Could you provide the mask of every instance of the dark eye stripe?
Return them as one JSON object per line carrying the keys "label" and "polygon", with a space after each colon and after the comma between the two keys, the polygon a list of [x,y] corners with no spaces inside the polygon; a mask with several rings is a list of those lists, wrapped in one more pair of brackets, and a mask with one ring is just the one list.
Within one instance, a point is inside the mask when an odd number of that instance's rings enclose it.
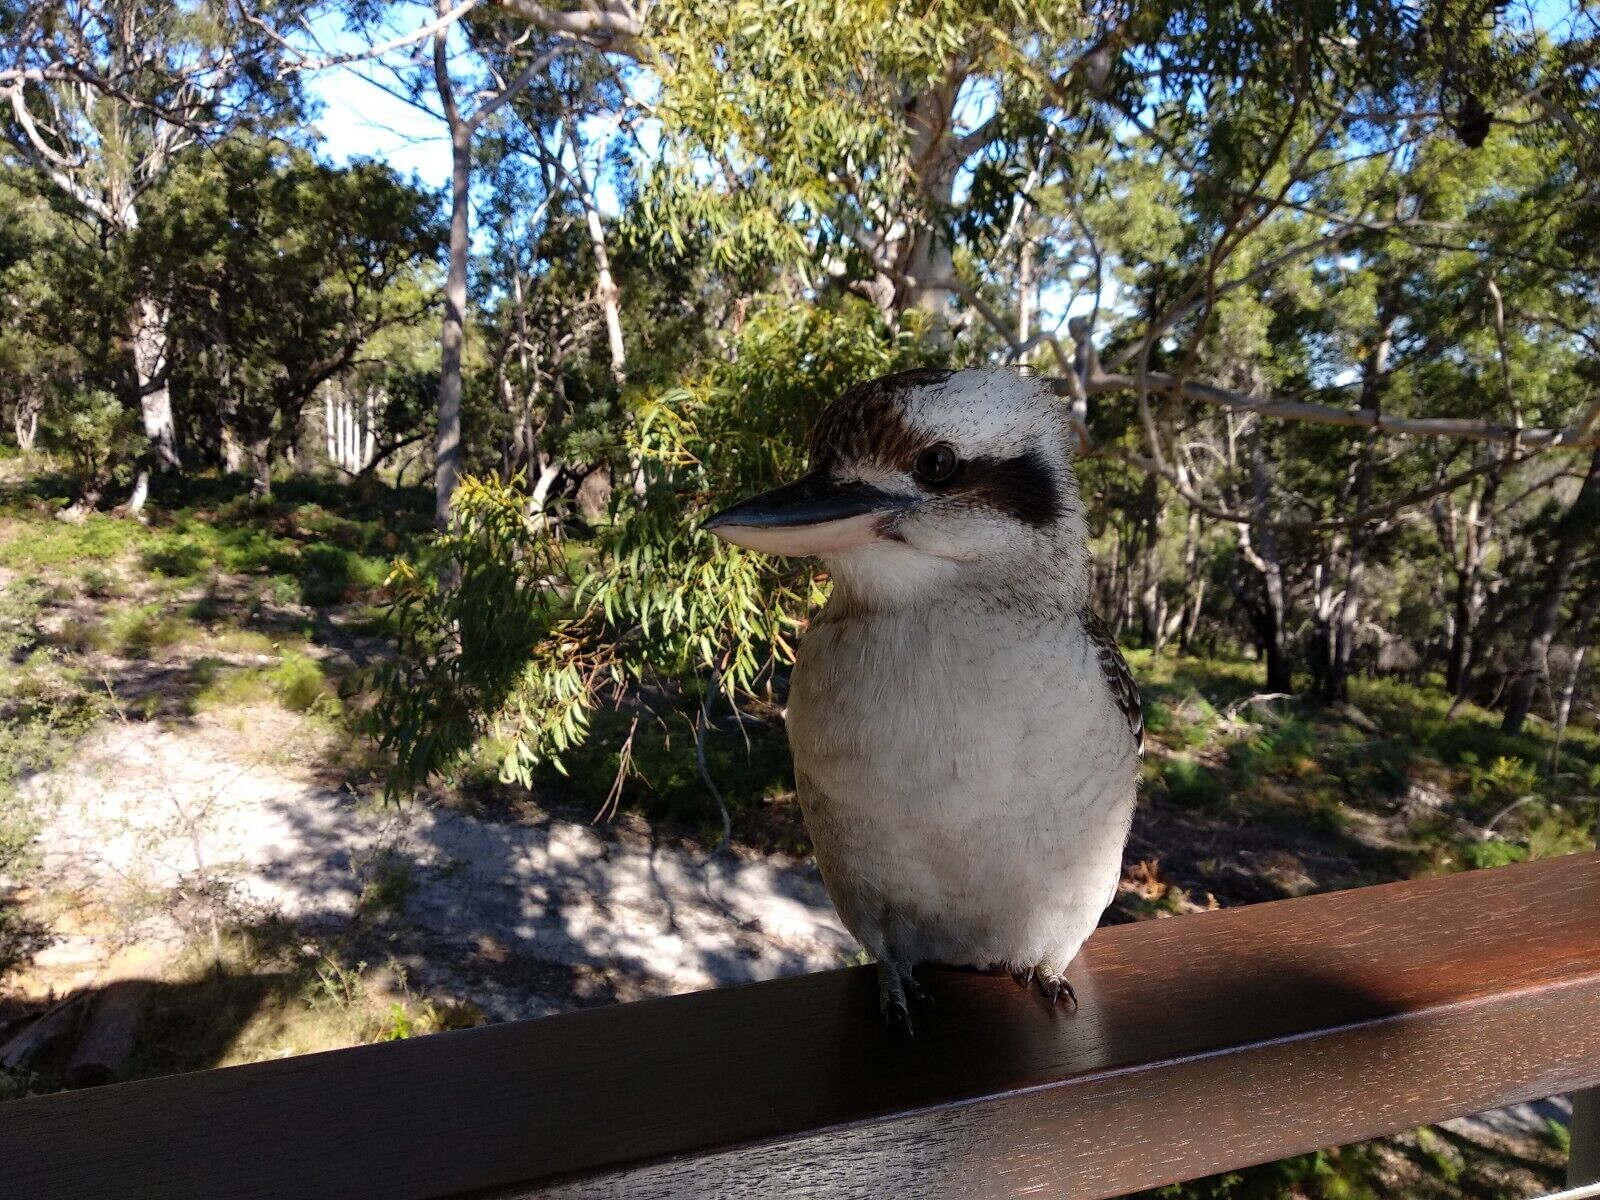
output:
{"label": "dark eye stripe", "polygon": [[1038,451],[1030,450],[1020,455],[1005,459],[982,457],[968,460],[958,478],[958,491],[970,495],[1024,523],[1036,526],[1049,525],[1062,516],[1062,498],[1060,486],[1048,462]]}

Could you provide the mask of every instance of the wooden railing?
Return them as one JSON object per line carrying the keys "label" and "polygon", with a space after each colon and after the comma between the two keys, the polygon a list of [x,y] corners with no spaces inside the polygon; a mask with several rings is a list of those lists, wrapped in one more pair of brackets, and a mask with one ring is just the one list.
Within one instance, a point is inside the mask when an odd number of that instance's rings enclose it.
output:
{"label": "wooden railing", "polygon": [[415,1199],[466,1196],[900,1196],[1041,1194],[1101,1198],[1600,1083],[1600,855],[1593,854],[1100,930],[1071,969],[1081,1009],[1051,1009],[1003,976],[927,971],[933,1005],[920,1011],[914,1039],[892,1037],[878,1022],[871,969],[852,969],[324,1054],[0,1104],[0,1195],[29,1200]]}

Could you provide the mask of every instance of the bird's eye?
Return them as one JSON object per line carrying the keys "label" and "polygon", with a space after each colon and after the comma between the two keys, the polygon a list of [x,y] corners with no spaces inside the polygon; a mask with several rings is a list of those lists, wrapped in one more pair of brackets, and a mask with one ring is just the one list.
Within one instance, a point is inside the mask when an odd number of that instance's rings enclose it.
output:
{"label": "bird's eye", "polygon": [[920,453],[913,466],[914,474],[920,479],[929,483],[940,483],[948,481],[955,473],[960,462],[954,449],[946,444],[940,443],[929,447]]}

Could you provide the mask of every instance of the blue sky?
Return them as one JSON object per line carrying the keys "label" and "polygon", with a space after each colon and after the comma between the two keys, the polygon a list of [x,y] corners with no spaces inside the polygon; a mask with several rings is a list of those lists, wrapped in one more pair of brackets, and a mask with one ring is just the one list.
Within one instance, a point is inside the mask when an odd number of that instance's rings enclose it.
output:
{"label": "blue sky", "polygon": [[[376,157],[442,194],[449,181],[449,147],[442,116],[431,87],[423,97],[427,112],[392,94],[374,80],[393,84],[393,72],[380,63],[365,62],[313,73],[307,78],[307,91],[321,106],[314,125],[321,136],[323,153],[339,163],[355,157]],[[401,0],[386,7],[387,30],[381,35],[352,35],[344,30],[340,16],[330,12],[313,27],[319,46],[311,54],[357,53],[377,37],[397,36],[419,29],[433,19],[433,6]],[[1559,37],[1571,36],[1574,11],[1569,0],[1524,0],[1504,14],[1508,24],[1543,26]],[[1070,312],[1085,311],[1094,305],[1093,293],[1070,296],[1071,288],[1059,279],[1041,298],[1044,321],[1054,325]],[[425,42],[390,53],[386,61],[396,64],[413,52],[426,64],[432,43]],[[972,111],[962,114],[970,121],[981,120],[991,100],[978,92],[969,97]],[[601,208],[615,213],[617,197],[603,178],[598,189]],[[585,128],[585,135],[599,141],[607,131]],[[1100,301],[1107,306],[1114,302],[1114,287]]]}
{"label": "blue sky", "polygon": [[[354,157],[373,157],[385,161],[403,174],[415,174],[425,185],[443,190],[450,174],[449,149],[442,116],[431,93],[427,98],[434,110],[427,114],[378,87],[371,79],[388,80],[388,70],[369,62],[312,73],[307,81],[307,91],[323,106],[315,124],[324,141],[323,151],[338,163]],[[325,52],[334,54],[360,51],[363,41],[344,32],[340,18],[330,14],[314,27]],[[390,23],[396,35],[423,26],[431,16],[430,7],[412,3],[391,4]],[[398,60],[407,50],[390,55]]]}
{"label": "blue sky", "polygon": [[[376,158],[443,194],[450,178],[450,150],[443,114],[432,86],[431,39],[392,52],[380,60],[366,61],[314,72],[307,77],[306,90],[321,107],[313,125],[322,138],[322,152],[338,163],[358,157]],[[374,44],[421,29],[433,19],[433,6],[406,2],[389,4],[386,29],[357,36],[346,31],[338,14],[328,13],[313,27],[321,47],[310,52],[319,56],[356,53]],[[425,110],[396,94],[395,70],[413,54],[417,59],[429,85],[420,99]],[[611,182],[591,168],[600,209],[609,214],[617,212],[617,195]],[[591,120],[580,125],[584,138],[597,152],[614,131],[609,124]],[[458,46],[462,39],[456,33],[451,43]]]}

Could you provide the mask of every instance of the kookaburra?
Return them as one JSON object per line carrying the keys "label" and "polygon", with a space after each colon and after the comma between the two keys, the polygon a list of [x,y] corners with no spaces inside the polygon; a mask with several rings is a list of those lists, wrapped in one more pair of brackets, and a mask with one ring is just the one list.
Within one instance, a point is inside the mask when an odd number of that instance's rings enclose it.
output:
{"label": "kookaburra", "polygon": [[1025,986],[1034,979],[1051,1000],[1073,993],[1063,973],[1115,894],[1136,796],[1143,731],[1139,694],[1110,632],[1089,607],[1089,537],[1070,458],[1074,437],[1068,413],[1040,381],[1001,369],[918,369],[854,386],[824,412],[810,435],[809,471],[799,480],[719,512],[705,526],[732,543],[772,554],[821,556],[832,579],[831,596],[804,636],[793,673],[786,717],[800,801],[827,889],[845,925],[877,961],[884,1019],[911,1028],[906,998],[923,994],[911,972],[920,963],[1011,970]]}

